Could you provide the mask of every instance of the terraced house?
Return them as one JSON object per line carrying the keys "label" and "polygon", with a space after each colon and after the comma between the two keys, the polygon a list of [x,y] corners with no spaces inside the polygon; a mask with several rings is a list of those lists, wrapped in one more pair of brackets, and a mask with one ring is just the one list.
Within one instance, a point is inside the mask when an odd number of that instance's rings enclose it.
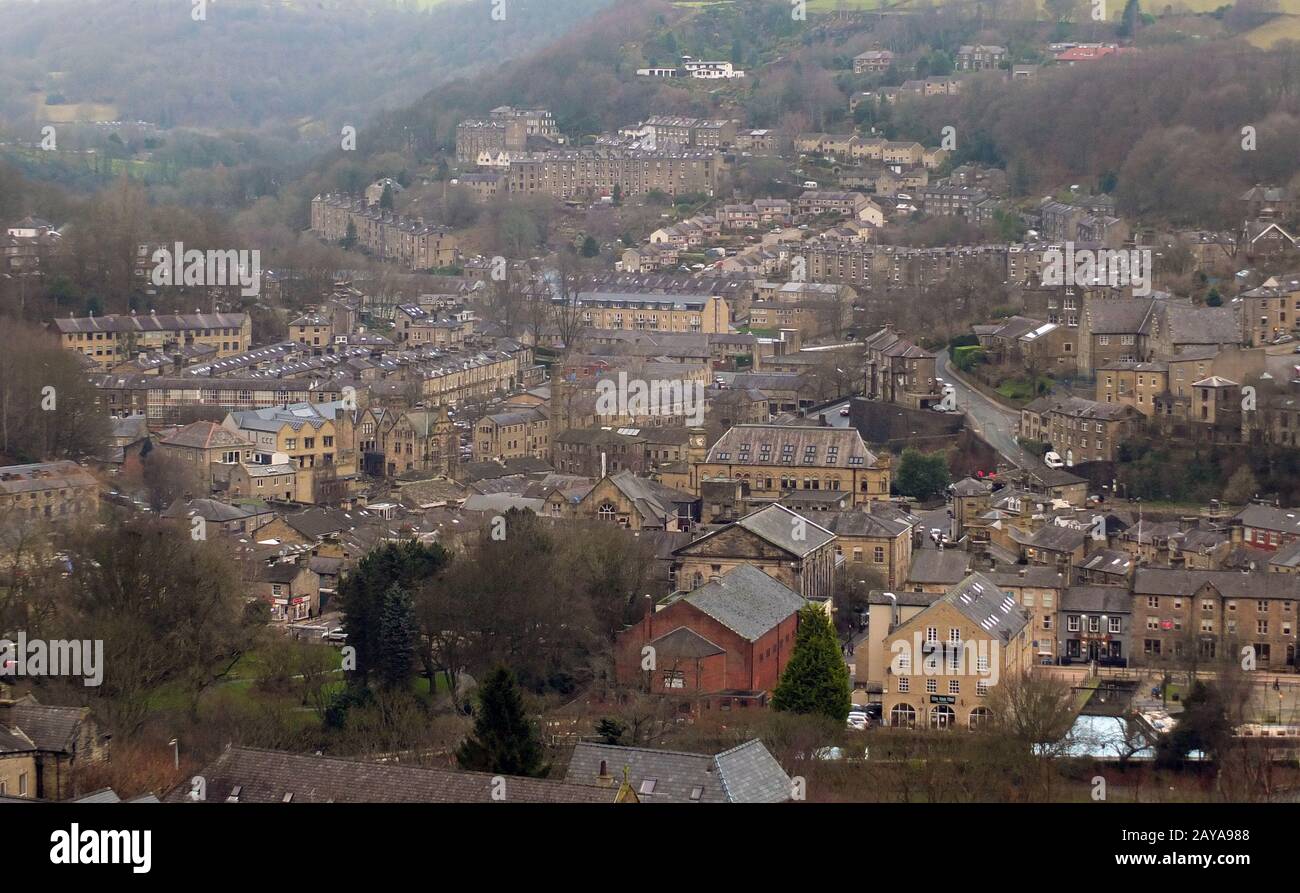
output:
{"label": "terraced house", "polygon": [[316,196],[311,202],[311,230],[317,237],[329,242],[340,243],[353,239],[356,247],[379,259],[390,260],[410,270],[433,270],[454,265],[461,255],[458,239],[449,228],[428,224],[421,218],[406,218],[393,212],[371,206],[361,197],[329,194]]}
{"label": "terraced house", "polygon": [[142,353],[158,351],[171,352],[197,345],[206,345],[215,349],[218,357],[232,356],[248,350],[251,344],[251,318],[245,313],[159,315],[152,312],[148,314],[127,314],[52,320],[49,327],[62,348],[78,352],[91,359],[105,371],[122,362],[135,358]]}
{"label": "terraced house", "polygon": [[630,329],[667,332],[723,333],[729,331],[730,311],[725,299],[707,292],[671,295],[635,292],[581,292],[576,297],[585,326],[600,329]]}
{"label": "terraced house", "polygon": [[1021,409],[1019,436],[1026,439],[1050,444],[1069,464],[1097,461],[1116,461],[1119,445],[1135,433],[1142,417],[1132,406],[1087,400],[1083,398],[1047,396],[1036,400]]}
{"label": "terraced house", "polygon": [[714,150],[637,150],[606,148],[580,149],[513,155],[503,182],[508,192],[528,194],[548,194],[564,200],[613,194],[617,188],[624,196],[640,195],[656,190],[672,196],[697,193],[712,196],[716,190],[722,167],[722,157]]}
{"label": "terraced house", "polygon": [[1236,659],[1243,647],[1252,646],[1257,668],[1268,672],[1295,668],[1296,648],[1296,606],[1300,598],[1300,575],[1281,573],[1244,573],[1240,571],[1201,571],[1138,567],[1132,586],[1133,600],[1132,661],[1141,666],[1184,666],[1217,658]]}

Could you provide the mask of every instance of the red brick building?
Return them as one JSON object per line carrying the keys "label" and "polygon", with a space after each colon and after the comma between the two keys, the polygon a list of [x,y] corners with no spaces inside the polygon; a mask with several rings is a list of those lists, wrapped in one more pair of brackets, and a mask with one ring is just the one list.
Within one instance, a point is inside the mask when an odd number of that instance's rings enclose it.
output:
{"label": "red brick building", "polygon": [[774,689],[793,649],[798,611],[807,603],[798,594],[753,566],[742,565],[722,576],[712,579],[691,592],[679,596],[619,634],[616,644],[616,677],[619,684],[641,688],[658,694],[681,694],[684,709],[721,710],[765,705],[769,693]]}

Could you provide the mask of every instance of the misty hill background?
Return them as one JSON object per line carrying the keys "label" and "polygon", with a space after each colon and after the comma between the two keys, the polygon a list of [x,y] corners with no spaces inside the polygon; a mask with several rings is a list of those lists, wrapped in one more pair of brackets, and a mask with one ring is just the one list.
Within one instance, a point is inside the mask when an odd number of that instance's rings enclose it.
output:
{"label": "misty hill background", "polygon": [[489,0],[296,0],[209,0],[206,21],[192,20],[192,0],[0,0],[0,120],[21,124],[60,119],[62,107],[95,103],[100,117],[206,129],[251,129],[282,124],[335,130],[343,123],[363,123],[377,110],[413,102],[443,80],[487,71],[565,32],[576,21],[608,5],[612,0],[509,0],[505,21],[492,21]]}

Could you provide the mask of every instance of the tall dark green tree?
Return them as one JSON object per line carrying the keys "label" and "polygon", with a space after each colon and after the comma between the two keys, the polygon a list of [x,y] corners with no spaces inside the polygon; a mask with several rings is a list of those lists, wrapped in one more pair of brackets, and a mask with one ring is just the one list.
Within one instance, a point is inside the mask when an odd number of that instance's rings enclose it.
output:
{"label": "tall dark green tree", "polygon": [[547,769],[543,762],[543,749],[537,729],[525,712],[520,690],[513,674],[506,667],[500,667],[490,673],[481,686],[473,733],[462,744],[457,753],[458,763],[463,769],[508,775],[542,777]]}
{"label": "tall dark green tree", "polygon": [[1120,23],[1116,31],[1117,36],[1124,38],[1132,37],[1139,21],[1141,14],[1139,0],[1127,0],[1123,10]]}
{"label": "tall dark green tree", "polygon": [[777,711],[801,714],[819,714],[843,722],[847,717],[851,704],[851,689],[847,665],[844,660],[834,628],[824,610],[817,605],[808,605],[800,611],[794,649],[773,696],[772,706]]}
{"label": "tall dark green tree", "polygon": [[408,592],[395,583],[385,592],[379,617],[380,625],[376,671],[380,684],[387,689],[404,688],[410,678],[415,649],[417,629],[411,598]]}
{"label": "tall dark green tree", "polygon": [[904,450],[895,477],[895,488],[899,494],[920,499],[932,498],[942,492],[950,482],[951,478],[947,460],[944,454],[938,452],[926,454],[909,447]]}
{"label": "tall dark green tree", "polygon": [[381,208],[390,210],[394,208],[394,193],[390,183],[385,183],[379,202]]}
{"label": "tall dark green tree", "polygon": [[395,585],[409,594],[448,563],[448,554],[439,545],[425,546],[411,539],[401,543],[388,543],[368,554],[353,571],[345,576],[339,588],[339,602],[344,615],[343,625],[349,645],[355,648],[356,666],[350,681],[366,685],[378,668],[383,650],[383,618],[387,593]]}

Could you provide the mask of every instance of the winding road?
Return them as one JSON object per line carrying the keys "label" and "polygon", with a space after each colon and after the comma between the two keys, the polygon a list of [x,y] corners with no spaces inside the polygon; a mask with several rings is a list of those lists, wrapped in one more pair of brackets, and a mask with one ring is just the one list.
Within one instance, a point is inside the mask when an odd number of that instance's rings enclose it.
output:
{"label": "winding road", "polygon": [[1019,467],[1023,468],[1041,465],[1040,461],[1023,449],[1016,440],[1019,417],[1019,412],[1005,407],[963,382],[954,372],[950,365],[948,351],[944,350],[936,355],[936,374],[954,388],[958,409],[964,412],[969,427],[1000,453],[1006,460]]}

